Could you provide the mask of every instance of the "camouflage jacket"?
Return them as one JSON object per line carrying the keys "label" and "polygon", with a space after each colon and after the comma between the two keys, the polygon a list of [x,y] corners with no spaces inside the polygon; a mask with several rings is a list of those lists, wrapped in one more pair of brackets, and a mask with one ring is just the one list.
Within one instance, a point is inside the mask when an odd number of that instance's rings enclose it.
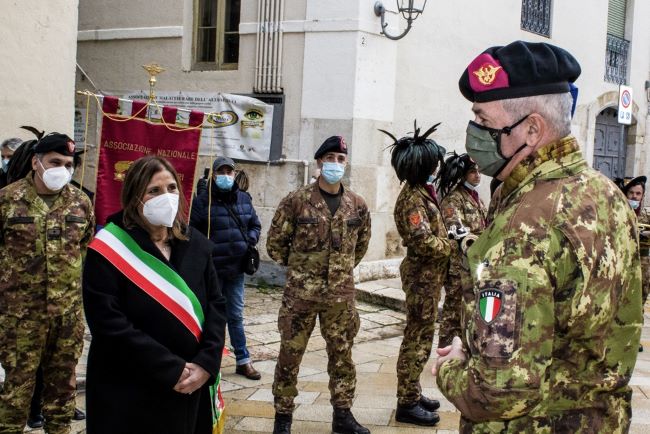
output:
{"label": "camouflage jacket", "polygon": [[477,203],[464,185],[458,185],[441,201],[441,208],[443,212],[443,218],[447,227],[463,225],[473,234],[479,235],[485,229],[486,225],[487,211],[485,205],[481,199]]}
{"label": "camouflage jacket", "polygon": [[[643,227],[639,227],[640,233],[640,249],[642,260],[642,266],[648,266],[648,259],[642,259],[647,258],[650,256],[650,237],[646,236],[650,232],[650,228]],[[637,216],[637,220],[640,225],[650,225],[650,213],[648,208],[642,208]]]}
{"label": "camouflage jacket", "polygon": [[621,191],[608,179],[588,166],[575,139],[570,136],[544,147],[518,165],[502,186],[502,198],[493,221],[468,251],[471,278],[475,281],[463,293],[463,335],[467,361],[451,360],[441,366],[437,378],[439,389],[462,412],[461,433],[549,433],[553,432],[592,433],[610,433],[627,432],[631,414],[631,390],[628,385],[636,360],[642,322],[639,254],[636,245],[638,238],[635,216]]}
{"label": "camouflage jacket", "polygon": [[638,217],[638,222],[642,224],[646,224],[650,225],[650,215],[649,208],[645,207],[640,210]]}
{"label": "camouflage jacket", "polygon": [[[471,195],[465,186],[461,184],[454,188],[441,202],[441,207],[445,224],[448,229],[453,225],[458,226],[465,226],[471,234],[480,235],[486,226],[487,218],[487,211],[485,205],[481,199],[477,202]],[[452,249],[452,255],[450,261],[450,274],[456,276],[460,274],[462,270],[462,257],[459,249]]]}
{"label": "camouflage jacket", "polygon": [[394,215],[395,222],[403,244],[407,249],[407,254],[400,266],[401,279],[404,285],[421,285],[441,287],[443,283],[447,272],[452,243],[447,237],[447,232],[438,206],[427,191],[422,187],[405,184],[400,193],[395,204]]}
{"label": "camouflage jacket", "polygon": [[0,190],[0,266],[3,272],[0,281],[0,312],[19,317],[57,315],[81,309],[81,289],[80,285],[82,260],[94,230],[94,215],[91,201],[82,191],[67,184],[49,208],[36,192],[31,172],[28,176]]}
{"label": "camouflage jacket", "polygon": [[272,259],[288,267],[285,295],[305,300],[337,302],[354,299],[355,293],[353,270],[365,254],[369,243],[371,232],[370,214],[362,197],[346,189],[343,191],[339,208],[333,217],[321,194],[317,182],[291,193],[280,202],[273,219],[267,237],[267,251]]}

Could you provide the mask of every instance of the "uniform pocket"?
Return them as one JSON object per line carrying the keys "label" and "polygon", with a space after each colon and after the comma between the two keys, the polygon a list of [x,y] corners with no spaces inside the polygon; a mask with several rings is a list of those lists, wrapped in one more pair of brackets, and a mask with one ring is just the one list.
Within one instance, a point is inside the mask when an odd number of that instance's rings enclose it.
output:
{"label": "uniform pocket", "polygon": [[74,215],[66,215],[64,220],[65,226],[64,237],[66,241],[74,243],[78,243],[82,240],[88,226],[88,222],[86,218]]}
{"label": "uniform pocket", "polygon": [[296,221],[296,227],[293,239],[293,248],[299,252],[307,252],[319,249],[321,242],[320,220],[316,217],[298,217]]}
{"label": "uniform pocket", "polygon": [[521,305],[524,289],[521,283],[512,280],[499,279],[482,281],[475,292],[475,304],[472,325],[471,342],[489,366],[506,366],[514,352],[518,349],[519,345],[522,318]]}
{"label": "uniform pocket", "polygon": [[23,253],[36,250],[36,242],[38,238],[38,232],[36,228],[36,221],[35,217],[25,216],[15,216],[7,218],[7,221],[4,236],[4,242],[8,249],[9,250],[18,250]]}

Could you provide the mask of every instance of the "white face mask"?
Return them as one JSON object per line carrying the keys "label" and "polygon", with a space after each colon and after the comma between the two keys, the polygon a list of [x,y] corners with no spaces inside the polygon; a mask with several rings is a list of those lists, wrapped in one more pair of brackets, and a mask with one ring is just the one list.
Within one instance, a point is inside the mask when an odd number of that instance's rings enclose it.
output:
{"label": "white face mask", "polygon": [[172,193],[165,193],[148,200],[144,203],[143,210],[143,214],[150,224],[154,226],[159,226],[172,227],[178,211],[179,199],[179,195]]}
{"label": "white face mask", "polygon": [[62,189],[67,183],[69,183],[72,177],[73,170],[70,170],[63,166],[53,168],[45,169],[41,162],[39,162],[44,171],[42,178],[45,185],[49,190],[54,191],[58,191]]}
{"label": "white face mask", "polygon": [[465,181],[464,184],[468,189],[476,191],[480,185],[480,183],[476,185],[474,185],[467,181]]}

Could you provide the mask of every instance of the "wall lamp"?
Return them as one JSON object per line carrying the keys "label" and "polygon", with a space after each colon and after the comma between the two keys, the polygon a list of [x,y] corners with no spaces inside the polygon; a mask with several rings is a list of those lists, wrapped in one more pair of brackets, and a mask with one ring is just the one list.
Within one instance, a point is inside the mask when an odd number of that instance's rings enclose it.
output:
{"label": "wall lamp", "polygon": [[391,40],[398,40],[402,38],[410,31],[413,22],[424,10],[427,0],[396,0],[397,8],[407,22],[407,27],[402,33],[396,36],[390,34],[385,31],[388,25],[385,21],[385,15],[386,9],[381,1],[377,1],[374,6],[374,11],[376,16],[381,17],[381,33]]}

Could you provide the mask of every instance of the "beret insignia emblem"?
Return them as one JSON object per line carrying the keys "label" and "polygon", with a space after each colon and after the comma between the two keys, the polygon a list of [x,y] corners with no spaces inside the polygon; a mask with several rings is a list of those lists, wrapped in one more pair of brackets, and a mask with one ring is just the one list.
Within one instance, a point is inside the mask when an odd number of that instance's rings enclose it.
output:
{"label": "beret insignia emblem", "polygon": [[485,63],[475,71],[472,73],[477,77],[479,81],[482,85],[489,86],[493,83],[496,78],[497,73],[503,68],[500,66],[495,66],[491,64]]}

